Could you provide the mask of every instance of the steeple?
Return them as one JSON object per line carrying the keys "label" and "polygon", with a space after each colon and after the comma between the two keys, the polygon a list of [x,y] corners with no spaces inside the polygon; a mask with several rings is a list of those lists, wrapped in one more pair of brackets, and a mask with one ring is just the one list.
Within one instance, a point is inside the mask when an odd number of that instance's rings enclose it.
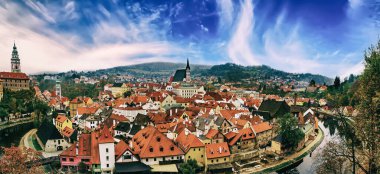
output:
{"label": "steeple", "polygon": [[189,69],[190,71],[189,60],[187,57],[187,64],[186,69]]}
{"label": "steeple", "polygon": [[13,52],[12,50],[11,66],[11,71],[14,72],[21,72],[20,63],[20,61],[16,45],[15,46],[15,42],[14,41]]}

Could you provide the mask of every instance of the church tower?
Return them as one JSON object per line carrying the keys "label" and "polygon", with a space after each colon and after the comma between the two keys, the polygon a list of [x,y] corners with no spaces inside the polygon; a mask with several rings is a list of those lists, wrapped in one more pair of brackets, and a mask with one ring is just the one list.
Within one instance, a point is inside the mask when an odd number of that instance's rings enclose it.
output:
{"label": "church tower", "polygon": [[190,82],[191,80],[190,71],[189,60],[187,59],[186,73],[186,82]]}
{"label": "church tower", "polygon": [[15,46],[15,42],[14,44],[12,53],[11,64],[11,71],[13,72],[17,72],[15,73],[21,72],[20,61],[16,45]]}

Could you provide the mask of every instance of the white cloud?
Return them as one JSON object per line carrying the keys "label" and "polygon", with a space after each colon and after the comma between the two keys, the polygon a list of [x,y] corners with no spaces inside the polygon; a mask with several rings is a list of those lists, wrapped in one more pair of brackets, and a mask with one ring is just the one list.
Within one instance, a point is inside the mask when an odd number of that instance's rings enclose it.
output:
{"label": "white cloud", "polygon": [[249,0],[245,0],[243,4],[241,6],[241,11],[237,25],[235,29],[232,37],[228,45],[228,54],[232,61],[239,64],[245,64],[256,65],[260,63],[253,53],[250,41],[251,40],[253,35],[252,34],[254,25],[253,6],[252,2]]}
{"label": "white cloud", "polygon": [[228,28],[232,25],[234,16],[234,8],[232,0],[219,0],[217,1],[220,14],[219,16],[221,17],[220,24],[220,28]]}
{"label": "white cloud", "polygon": [[[144,18],[127,28],[121,28],[122,24],[111,20],[106,22],[102,20],[91,32],[97,44],[85,45],[80,43],[84,42],[77,35],[54,31],[48,27],[46,22],[27,11],[20,13],[23,9],[19,5],[9,1],[4,6],[0,6],[0,35],[3,36],[0,45],[0,56],[3,62],[0,66],[0,71],[10,71],[10,59],[14,39],[18,48],[23,72],[29,73],[44,72],[55,72],[73,70],[92,70],[125,65],[155,61],[170,61],[171,57],[188,53],[193,54],[191,51],[185,50],[179,45],[169,42],[155,39],[157,34],[153,29],[149,29],[151,21],[157,19],[157,14]],[[134,42],[126,43],[121,40],[132,36]],[[138,37],[151,38],[150,40],[139,40]],[[107,37],[117,40],[112,42],[106,39]],[[21,21],[11,20],[14,18],[24,19]]]}
{"label": "white cloud", "polygon": [[44,19],[51,23],[56,23],[56,21],[51,15],[48,10],[44,5],[37,1],[28,0],[30,1],[26,1],[26,4],[31,8],[37,12],[44,17]]}

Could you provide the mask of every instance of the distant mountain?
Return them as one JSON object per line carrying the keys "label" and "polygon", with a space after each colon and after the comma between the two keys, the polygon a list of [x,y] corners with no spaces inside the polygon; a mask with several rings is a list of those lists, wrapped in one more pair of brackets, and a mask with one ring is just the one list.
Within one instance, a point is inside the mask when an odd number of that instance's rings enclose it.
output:
{"label": "distant mountain", "polygon": [[[159,62],[150,62],[152,63],[147,63],[132,65],[115,67],[111,68],[98,70],[94,71],[95,74],[130,74],[136,76],[149,76],[153,75],[154,76],[158,75],[167,76],[174,74],[175,70],[180,69],[184,69],[186,66],[186,64],[182,63]],[[191,64],[191,70],[193,74],[198,74],[202,72],[211,68],[211,66],[207,65],[203,65]]]}
{"label": "distant mountain", "polygon": [[[313,79],[320,84],[326,83],[331,84],[333,80],[327,77],[320,75],[316,75],[308,73],[290,73],[274,69],[270,67],[265,65],[257,66],[244,66],[238,65],[231,63],[226,63],[226,64],[210,66],[211,65],[204,65],[190,64],[191,70],[192,75],[203,76],[216,76],[231,82],[235,81],[239,81],[243,79],[268,79],[272,78],[291,79],[301,81],[309,81]],[[168,77],[174,74],[177,69],[184,69],[187,65],[183,63],[157,62],[152,62],[150,63],[146,63],[133,65],[121,66],[105,69],[95,70],[97,71],[80,72],[74,73],[76,72],[59,73],[60,75],[65,74],[76,74],[76,76],[84,75],[87,76],[100,76],[105,74],[112,75],[119,75],[128,74],[132,75],[136,77]]]}

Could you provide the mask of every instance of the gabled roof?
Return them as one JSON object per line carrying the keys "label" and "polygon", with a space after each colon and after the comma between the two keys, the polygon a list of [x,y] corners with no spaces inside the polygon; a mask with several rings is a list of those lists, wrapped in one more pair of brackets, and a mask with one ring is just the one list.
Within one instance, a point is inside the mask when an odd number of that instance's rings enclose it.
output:
{"label": "gabled roof", "polygon": [[129,144],[127,144],[123,141],[121,140],[120,142],[116,144],[115,148],[115,152],[116,160],[118,160],[127,150],[131,152],[133,152],[128,145]]}
{"label": "gabled roof", "polygon": [[63,139],[62,135],[59,132],[55,126],[49,121],[45,120],[38,129],[37,131],[37,135],[44,145],[45,145],[48,140],[50,140]]}
{"label": "gabled roof", "polygon": [[99,108],[97,107],[88,107],[84,106],[86,107],[78,107],[77,109],[78,115],[89,114],[95,114],[96,112]]}
{"label": "gabled roof", "polygon": [[268,100],[264,100],[261,104],[258,110],[261,111],[265,111],[269,112],[271,117],[276,117],[274,116],[282,115],[286,113],[290,112],[290,108],[286,102],[284,101]]}
{"label": "gabled roof", "polygon": [[169,156],[175,156],[182,155],[184,154],[180,148],[179,148],[168,138],[154,127],[152,126],[147,126],[147,127],[141,130],[134,136],[133,135],[132,141],[135,154],[139,154],[140,158],[162,157]]}
{"label": "gabled roof", "polygon": [[206,147],[206,156],[208,159],[212,159],[217,158],[226,157],[230,156],[230,152],[228,144],[225,142],[221,142],[223,143],[207,144]]}
{"label": "gabled roof", "polygon": [[113,143],[114,141],[113,137],[112,137],[111,133],[108,128],[106,124],[103,128],[102,132],[101,130],[101,135],[99,137],[98,141],[100,144],[107,143]]}
{"label": "gabled roof", "polygon": [[250,128],[247,128],[239,130],[239,134],[238,132],[234,137],[228,144],[231,146],[235,145],[238,140],[244,140],[251,139],[255,138],[255,135],[252,129]]}
{"label": "gabled roof", "polygon": [[129,130],[130,130],[132,126],[131,127],[130,123],[126,122],[121,122],[113,129],[115,130],[125,132],[129,132]]}
{"label": "gabled roof", "polygon": [[176,141],[177,143],[178,141],[178,145],[186,154],[190,149],[191,148],[199,147],[203,147],[205,146],[195,135],[190,133],[191,132],[185,132],[188,130],[184,130],[177,136]]}
{"label": "gabled roof", "polygon": [[218,130],[214,129],[210,129],[206,135],[204,136],[209,139],[213,139],[219,132]]}
{"label": "gabled roof", "polygon": [[91,132],[91,150],[92,148],[91,156],[91,160],[90,160],[92,164],[100,164],[99,147],[99,141],[98,143],[99,136],[99,132],[95,131],[93,132]]}
{"label": "gabled roof", "polygon": [[66,116],[62,115],[58,115],[56,118],[56,121],[61,123],[65,122],[68,118]]}

